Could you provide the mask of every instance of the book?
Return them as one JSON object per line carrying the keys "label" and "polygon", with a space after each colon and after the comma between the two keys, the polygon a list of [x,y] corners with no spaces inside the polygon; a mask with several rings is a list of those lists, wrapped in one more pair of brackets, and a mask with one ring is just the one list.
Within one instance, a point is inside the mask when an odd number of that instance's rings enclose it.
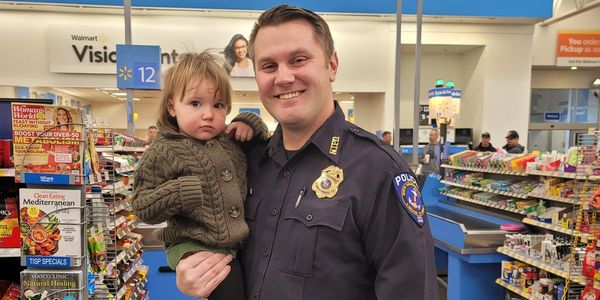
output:
{"label": "book", "polygon": [[81,159],[83,155],[83,129],[80,110],[75,108],[40,104],[11,103],[13,132],[13,150],[15,169],[15,182],[24,182],[23,175],[27,173],[52,174],[65,174],[76,175],[73,183],[78,184],[82,183],[83,164]]}
{"label": "book", "polygon": [[20,248],[20,235],[17,203],[16,198],[8,197],[3,199],[3,198],[0,194],[0,248]]}
{"label": "book", "polygon": [[[21,225],[22,255],[28,256],[82,257],[82,224],[81,195],[81,191],[77,190],[36,189],[23,188],[19,190],[20,206],[19,214]],[[57,267],[69,267],[60,265]]]}
{"label": "book", "polygon": [[53,299],[70,300],[83,300],[83,274],[81,270],[25,270],[21,272],[21,281],[22,299],[31,300]]}

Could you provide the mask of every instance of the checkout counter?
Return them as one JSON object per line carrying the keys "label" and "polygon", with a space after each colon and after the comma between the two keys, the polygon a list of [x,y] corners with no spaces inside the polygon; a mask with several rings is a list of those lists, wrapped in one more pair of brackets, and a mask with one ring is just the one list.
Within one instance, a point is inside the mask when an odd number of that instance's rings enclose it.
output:
{"label": "checkout counter", "polygon": [[447,291],[447,300],[503,299],[506,290],[494,282],[500,277],[502,260],[510,260],[505,256],[496,252],[496,248],[503,245],[505,234],[512,233],[499,228],[502,224],[522,225],[521,220],[479,209],[472,206],[463,205],[450,198],[439,193],[439,188],[444,186],[436,176],[430,176],[426,178],[422,193],[435,245],[436,266],[439,274],[446,269],[448,274]]}

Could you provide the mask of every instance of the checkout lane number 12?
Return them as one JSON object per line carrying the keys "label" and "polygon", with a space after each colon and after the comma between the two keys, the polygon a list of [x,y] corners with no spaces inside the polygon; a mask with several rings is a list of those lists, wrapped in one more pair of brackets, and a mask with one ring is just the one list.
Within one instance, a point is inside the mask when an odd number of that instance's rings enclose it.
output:
{"label": "checkout lane number 12", "polygon": [[[155,79],[156,72],[155,68],[150,66],[142,66],[137,69],[140,71],[141,78],[140,79],[141,83],[156,83],[156,77]],[[144,75],[148,75],[147,77]]]}

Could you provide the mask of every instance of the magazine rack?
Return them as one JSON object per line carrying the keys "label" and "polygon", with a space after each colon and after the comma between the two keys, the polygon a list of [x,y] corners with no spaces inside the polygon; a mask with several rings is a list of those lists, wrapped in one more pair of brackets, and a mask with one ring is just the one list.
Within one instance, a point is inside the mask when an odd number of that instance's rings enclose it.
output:
{"label": "magazine rack", "polygon": [[[27,188],[19,190],[22,247],[20,263],[28,268],[21,273],[22,299],[54,299],[57,295],[71,299],[87,299],[86,278],[88,273],[87,244],[87,226],[86,191],[84,169],[86,142],[86,127],[84,123],[73,122],[52,126],[40,132],[40,124],[35,124],[36,120],[31,120],[33,124],[29,132],[15,130],[15,180],[26,184]],[[19,139],[18,134],[33,135],[26,147],[21,142],[29,139]],[[55,132],[61,126],[69,128],[67,132]],[[27,106],[27,104],[13,104],[13,126],[14,124],[15,105]],[[77,110],[66,108],[73,114],[78,114]],[[44,106],[47,112],[55,107]],[[40,161],[39,157],[45,157],[46,161]]]}

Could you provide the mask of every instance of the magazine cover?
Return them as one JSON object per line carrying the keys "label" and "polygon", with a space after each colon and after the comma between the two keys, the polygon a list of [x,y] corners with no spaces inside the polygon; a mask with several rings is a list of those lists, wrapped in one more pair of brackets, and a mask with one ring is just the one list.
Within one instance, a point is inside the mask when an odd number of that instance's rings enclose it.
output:
{"label": "magazine cover", "polygon": [[[82,234],[81,215],[81,191],[75,190],[33,189],[23,188],[19,190],[20,206],[19,210],[22,245],[22,256],[58,256],[62,257],[71,256],[80,257],[82,253],[81,238]],[[73,209],[58,210],[64,208],[71,208]]]}
{"label": "magazine cover", "polygon": [[[81,115],[79,110],[74,108],[40,104],[12,103],[13,145],[14,162],[16,171],[15,182],[22,182],[22,173],[65,174],[82,175],[82,159],[82,125],[72,125],[72,123],[81,123]],[[81,183],[81,176],[78,176],[75,183]]]}
{"label": "magazine cover", "polygon": [[40,300],[44,299],[61,300],[76,300],[83,299],[82,290],[83,285],[82,280],[82,270],[54,270],[50,271],[40,270],[25,270],[21,272],[21,281],[22,299],[31,300]]}
{"label": "magazine cover", "polygon": [[20,238],[18,218],[18,211],[16,198],[9,197],[3,198],[0,194],[0,248],[20,248]]}

